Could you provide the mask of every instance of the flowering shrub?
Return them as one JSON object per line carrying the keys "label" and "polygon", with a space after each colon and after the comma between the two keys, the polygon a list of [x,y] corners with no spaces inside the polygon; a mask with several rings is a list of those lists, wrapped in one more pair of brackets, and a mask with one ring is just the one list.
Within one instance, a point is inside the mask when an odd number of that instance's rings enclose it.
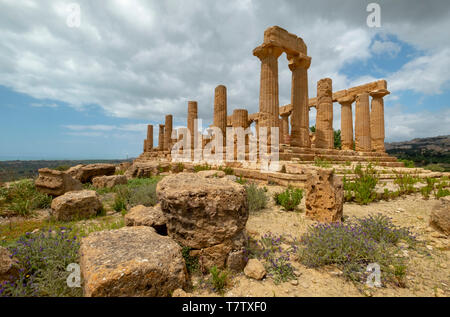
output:
{"label": "flowering shrub", "polygon": [[382,215],[375,215],[347,223],[319,224],[312,226],[302,238],[302,247],[298,251],[298,257],[301,263],[309,267],[318,267],[333,264],[337,265],[350,280],[364,282],[366,266],[370,263],[377,263],[381,266],[382,278],[386,281],[395,280],[396,276],[395,269],[404,266],[404,260],[394,254],[400,250],[394,245],[402,239],[413,247],[416,241],[414,236],[405,228],[399,228],[392,224],[389,218]]}
{"label": "flowering shrub", "polygon": [[297,250],[295,245],[285,249],[282,248],[282,243],[286,242],[284,236],[275,236],[271,233],[267,233],[258,240],[249,239],[247,242],[247,246],[245,251],[248,258],[256,258],[263,261],[268,275],[274,280],[275,284],[295,279],[294,270],[290,262],[291,260],[291,255],[296,253]]}
{"label": "flowering shrub", "polygon": [[61,228],[55,232],[51,230],[37,234],[32,234],[28,233],[17,241],[13,246],[9,247],[13,257],[18,259],[20,268],[19,277],[16,281],[0,284],[0,296],[82,296],[81,288],[68,288],[66,280],[71,272],[66,271],[67,266],[71,263],[78,263],[78,255],[79,243],[76,236],[71,234],[71,229],[65,228]]}

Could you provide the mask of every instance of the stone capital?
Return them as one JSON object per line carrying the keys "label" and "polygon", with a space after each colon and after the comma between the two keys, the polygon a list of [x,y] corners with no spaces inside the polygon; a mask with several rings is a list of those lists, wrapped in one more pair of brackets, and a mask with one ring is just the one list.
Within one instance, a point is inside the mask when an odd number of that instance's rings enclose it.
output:
{"label": "stone capital", "polygon": [[288,67],[289,65],[290,70],[292,71],[298,68],[308,69],[310,67],[311,63],[311,57],[301,54],[293,56],[294,55],[288,55],[287,58],[289,62]]}
{"label": "stone capital", "polygon": [[287,118],[292,115],[290,114],[293,112],[289,111],[288,112],[280,113],[280,117],[282,118],[286,118],[285,117]]}
{"label": "stone capital", "polygon": [[337,99],[337,102],[342,105],[345,104],[350,104],[354,102],[356,98],[356,96],[354,95],[348,95]]}
{"label": "stone capital", "polygon": [[374,98],[381,98],[391,93],[386,89],[379,89],[377,90],[376,90],[369,92],[370,96]]}
{"label": "stone capital", "polygon": [[262,60],[269,56],[273,56],[273,57],[277,58],[283,53],[283,49],[279,47],[268,44],[265,43],[257,47],[253,50],[253,55],[257,57],[261,60]]}

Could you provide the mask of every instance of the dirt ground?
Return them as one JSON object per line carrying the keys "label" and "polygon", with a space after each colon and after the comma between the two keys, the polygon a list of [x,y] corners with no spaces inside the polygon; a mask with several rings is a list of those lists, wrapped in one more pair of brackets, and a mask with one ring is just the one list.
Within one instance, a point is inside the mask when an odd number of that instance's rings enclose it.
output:
{"label": "dirt ground", "polygon": [[[344,279],[339,269],[331,267],[320,269],[310,269],[295,261],[291,262],[295,269],[297,280],[291,281],[276,285],[269,277],[259,281],[247,278],[243,273],[231,276],[231,285],[223,295],[227,297],[237,296],[250,297],[260,296],[267,297],[338,296],[346,297],[351,296],[392,296],[396,297],[423,296],[450,296],[450,265],[449,260],[450,240],[428,226],[430,212],[438,200],[433,199],[425,200],[418,194],[399,198],[389,201],[382,201],[363,206],[352,203],[344,203],[344,218],[351,217],[362,217],[372,214],[380,213],[392,218],[392,222],[398,226],[409,227],[419,240],[424,242],[429,255],[420,254],[415,251],[407,250],[408,265],[405,288],[389,286],[378,288],[362,287],[361,291],[352,283]],[[279,235],[289,235],[298,239],[307,231],[308,226],[314,223],[305,216],[304,198],[298,212],[286,212],[271,199],[266,209],[250,215],[246,227],[249,234],[252,238],[257,238],[269,232]],[[195,286],[199,278],[193,277],[194,289],[192,296],[218,296],[209,290]],[[275,191],[281,191],[283,187],[273,186],[268,186],[270,198]]]}

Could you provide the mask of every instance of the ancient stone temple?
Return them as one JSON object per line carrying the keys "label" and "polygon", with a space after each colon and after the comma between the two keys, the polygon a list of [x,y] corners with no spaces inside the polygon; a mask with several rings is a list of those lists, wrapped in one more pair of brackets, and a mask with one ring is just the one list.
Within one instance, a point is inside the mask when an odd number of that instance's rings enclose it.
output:
{"label": "ancient stone temple", "polygon": [[[308,163],[318,158],[334,162],[377,162],[386,166],[403,166],[395,158],[387,155],[384,148],[385,128],[383,97],[389,94],[386,80],[380,80],[338,91],[333,91],[332,78],[322,78],[317,83],[317,96],[310,99],[308,95],[308,70],[314,60],[307,54],[307,46],[301,38],[277,26],[273,26],[265,30],[262,43],[253,50],[253,54],[260,62],[259,100],[254,100],[259,106],[259,112],[250,114],[246,109],[235,109],[232,114],[228,112],[227,88],[223,85],[218,85],[214,91],[214,104],[210,106],[213,113],[213,121],[211,126],[221,130],[224,138],[222,145],[226,145],[227,128],[249,128],[256,137],[257,144],[261,145],[260,135],[262,127],[279,129],[279,157],[280,161]],[[144,142],[144,152],[142,160],[154,157],[164,158],[170,160],[172,147],[178,139],[172,139],[173,115],[166,115],[164,125],[160,124],[158,148],[153,148],[153,126],[148,125],[147,138]],[[279,101],[278,59],[285,55],[292,75],[291,84],[291,104],[280,106]],[[187,114],[187,128],[191,135],[190,145],[193,150],[196,134],[201,140],[197,143],[204,147],[211,141],[206,139],[196,130],[195,121],[198,117],[198,105],[196,101],[188,101]],[[310,132],[309,113],[311,108],[316,108],[316,123],[315,132]],[[341,110],[341,127],[333,126],[333,109]],[[341,148],[334,148],[334,129],[341,129]],[[267,147],[271,143],[269,128]],[[245,144],[249,144],[246,136]]]}

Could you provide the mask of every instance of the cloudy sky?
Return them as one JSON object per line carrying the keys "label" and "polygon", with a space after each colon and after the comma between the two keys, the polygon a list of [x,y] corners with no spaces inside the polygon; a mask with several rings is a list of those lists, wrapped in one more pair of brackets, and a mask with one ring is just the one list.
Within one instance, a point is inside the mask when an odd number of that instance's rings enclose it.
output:
{"label": "cloudy sky", "polygon": [[[309,96],[316,97],[316,82],[323,77],[332,77],[334,91],[379,79],[386,79],[391,94],[385,98],[386,141],[398,141],[421,137],[450,134],[450,2],[446,0],[421,1],[403,0],[377,1],[381,9],[381,28],[367,26],[367,5],[375,1],[353,0],[328,1],[198,0],[145,0],[63,1],[0,0],[0,159],[122,158],[140,155],[147,124],[163,123],[165,114],[174,114],[174,126],[185,126],[188,100],[198,100],[199,114],[205,125],[212,122],[214,89],[219,83],[228,86],[228,113],[237,108],[247,108],[250,113],[258,111],[260,63],[251,51],[262,42],[264,29],[275,24],[303,38],[313,61],[309,70]],[[291,76],[284,53],[279,60],[280,106],[290,102]],[[340,128],[340,106],[335,103],[334,129]],[[80,26],[72,17],[73,2],[80,7]],[[315,111],[310,111],[310,123],[315,124]]]}

